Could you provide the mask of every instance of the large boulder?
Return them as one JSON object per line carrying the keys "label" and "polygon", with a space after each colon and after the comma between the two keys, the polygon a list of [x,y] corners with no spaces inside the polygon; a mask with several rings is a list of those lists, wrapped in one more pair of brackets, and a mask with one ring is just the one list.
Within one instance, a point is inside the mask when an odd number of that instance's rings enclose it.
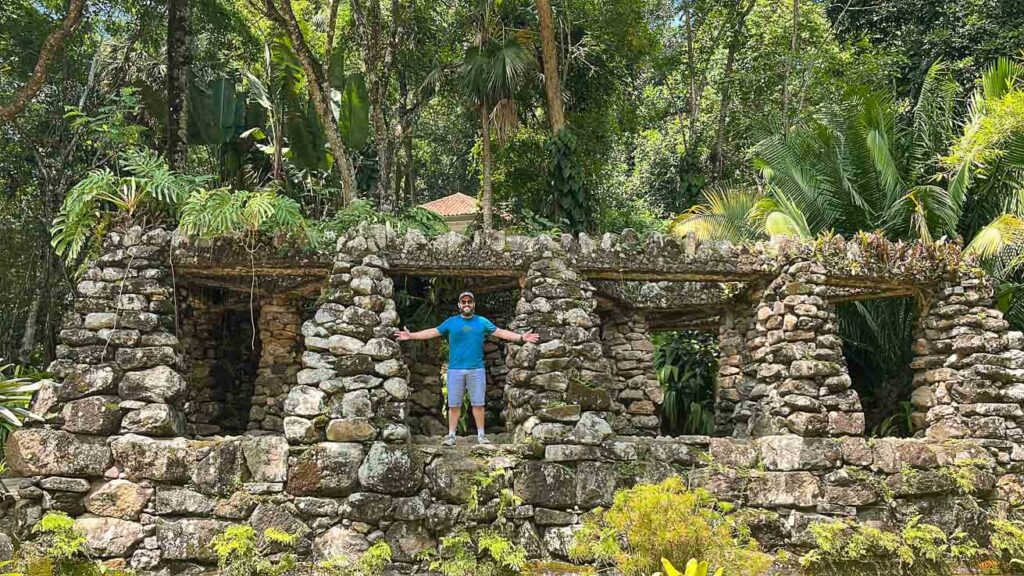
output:
{"label": "large boulder", "polygon": [[783,435],[762,437],[757,440],[766,470],[778,471],[817,470],[830,469],[839,465],[842,455],[840,445],[836,440],[825,438],[805,438],[793,435]]}
{"label": "large boulder", "polygon": [[462,454],[454,453],[449,454],[444,453],[434,459],[427,468],[425,478],[431,494],[435,497],[453,504],[465,504],[471,495],[471,491],[476,482],[476,477],[483,472],[484,466],[477,461]]}
{"label": "large boulder", "polygon": [[181,435],[185,427],[185,416],[169,405],[162,404],[148,404],[139,409],[129,412],[123,419],[121,423],[122,431],[130,433],[159,437],[169,437]]}
{"label": "large boulder", "polygon": [[146,479],[167,482],[183,482],[189,479],[191,475],[193,453],[190,449],[188,441],[183,438],[165,439],[156,439],[129,434],[112,441],[111,448],[116,462],[124,471],[130,480]]}
{"label": "large boulder", "polygon": [[585,509],[601,506],[611,506],[618,479],[615,464],[587,461],[579,463],[576,473],[576,503]]}
{"label": "large boulder", "polygon": [[66,401],[94,395],[112,394],[116,389],[116,382],[119,372],[113,365],[98,365],[81,370],[77,370],[66,377],[57,387],[57,396],[59,400]]}
{"label": "large boulder", "polygon": [[749,503],[754,506],[771,508],[778,507],[809,507],[815,505],[821,492],[821,485],[819,479],[809,472],[801,471],[797,472],[767,472],[751,477],[748,487]]}
{"label": "large boulder", "polygon": [[422,462],[415,458],[412,450],[407,445],[390,445],[378,442],[372,445],[358,472],[359,481],[364,489],[395,495],[413,495],[422,484],[423,474]]}
{"label": "large boulder", "polygon": [[594,445],[598,445],[615,434],[613,430],[608,422],[597,414],[593,412],[585,412],[577,423],[569,437],[572,440],[581,444]]}
{"label": "large boulder", "polygon": [[304,452],[288,470],[287,492],[297,495],[343,496],[351,492],[358,486],[359,476],[359,466],[363,459],[363,448],[358,444],[324,442],[311,447]]}
{"label": "large boulder", "polygon": [[181,516],[206,516],[214,509],[214,503],[212,499],[192,490],[181,488],[161,488],[157,491],[154,508],[156,513],[160,515]]}
{"label": "large boulder", "polygon": [[318,389],[311,386],[297,385],[291,388],[284,405],[284,410],[286,414],[292,415],[314,417],[320,414],[324,411],[324,405],[325,393]]}
{"label": "large boulder", "polygon": [[260,533],[269,528],[276,528],[299,538],[305,538],[310,532],[310,528],[298,518],[299,512],[290,504],[280,505],[268,503],[262,503],[257,506],[249,520],[249,524]]}
{"label": "large boulder", "polygon": [[221,441],[197,451],[198,460],[194,467],[192,481],[200,492],[211,495],[227,495],[236,490],[248,477],[240,443],[236,441]]}
{"label": "large boulder", "polygon": [[118,398],[113,396],[93,396],[71,401],[65,404],[62,414],[64,421],[63,428],[69,432],[105,436],[116,433],[120,426],[122,416]]}
{"label": "large boulder", "polygon": [[545,462],[529,461],[522,464],[516,474],[514,484],[514,492],[523,499],[525,503],[547,508],[566,509],[574,506],[576,498],[576,476],[572,469],[564,465]]}
{"label": "large boulder", "polygon": [[210,545],[211,541],[228,526],[226,522],[208,519],[184,519],[170,522],[158,522],[156,529],[156,538],[165,560],[190,560],[211,562],[216,560],[216,556]]}
{"label": "large boulder", "polygon": [[8,466],[15,475],[28,476],[58,476],[101,477],[112,464],[111,451],[103,438],[80,436],[61,430],[31,429],[18,429],[11,432],[6,443],[5,453]]}
{"label": "large boulder", "polygon": [[376,430],[368,418],[345,418],[341,419],[333,419],[329,423],[326,430],[326,436],[328,440],[338,442],[358,442],[372,440],[376,435]]}
{"label": "large boulder", "polygon": [[83,517],[75,520],[74,527],[85,537],[86,545],[92,553],[100,557],[124,557],[129,550],[144,539],[144,529],[140,523],[115,518],[95,517]]}
{"label": "large boulder", "polygon": [[340,507],[340,516],[355,521],[375,524],[385,517],[391,509],[394,500],[391,496],[369,492],[357,492],[350,495]]}
{"label": "large boulder", "polygon": [[349,566],[358,559],[360,555],[369,548],[369,543],[365,537],[357,531],[339,526],[334,526],[316,538],[313,544],[314,559],[322,561],[329,561],[341,566]]}
{"label": "large boulder", "polygon": [[283,482],[287,479],[288,471],[288,453],[289,449],[287,440],[279,436],[244,436],[242,440],[242,451],[253,480],[259,482]]}
{"label": "large boulder", "polygon": [[136,520],[152,496],[153,490],[126,480],[117,479],[97,484],[86,497],[84,503],[86,509],[95,515],[131,520]]}
{"label": "large boulder", "polygon": [[119,396],[124,400],[134,400],[158,403],[172,403],[182,398],[187,390],[187,382],[177,371],[167,366],[157,366],[150,369],[125,373],[118,388]]}
{"label": "large boulder", "polygon": [[391,548],[394,562],[413,562],[419,554],[425,550],[434,549],[437,543],[428,530],[420,522],[408,522],[400,521],[394,523],[386,533],[386,540]]}

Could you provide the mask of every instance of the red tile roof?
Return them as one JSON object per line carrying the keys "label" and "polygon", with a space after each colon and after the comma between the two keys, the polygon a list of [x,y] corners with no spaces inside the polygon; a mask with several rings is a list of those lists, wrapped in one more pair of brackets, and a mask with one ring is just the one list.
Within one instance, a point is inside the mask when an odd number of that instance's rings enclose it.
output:
{"label": "red tile roof", "polygon": [[434,212],[443,217],[448,216],[475,214],[479,211],[476,198],[460,193],[456,193],[432,201],[421,205],[420,207]]}

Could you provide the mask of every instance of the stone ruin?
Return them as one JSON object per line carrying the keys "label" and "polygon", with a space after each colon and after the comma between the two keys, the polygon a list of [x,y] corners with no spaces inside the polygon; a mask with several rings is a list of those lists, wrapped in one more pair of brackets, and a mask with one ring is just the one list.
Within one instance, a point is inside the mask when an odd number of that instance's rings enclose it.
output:
{"label": "stone ruin", "polygon": [[[102,253],[79,281],[73,309],[64,319],[52,375],[32,404],[45,421],[11,433],[5,449],[13,477],[4,479],[0,519],[0,551],[22,538],[47,510],[68,512],[98,558],[118,559],[143,573],[198,573],[213,567],[210,539],[232,522],[296,533],[303,557],[355,556],[381,538],[391,544],[397,574],[422,571],[418,555],[457,527],[490,524],[502,513],[512,537],[535,558],[563,559],[584,512],[610,503],[616,489],[676,475],[744,508],[758,509],[753,533],[768,550],[806,547],[809,523],[830,518],[854,518],[893,526],[915,515],[950,532],[961,529],[984,536],[986,516],[1004,514],[1024,498],[1024,340],[994,309],[992,281],[961,258],[958,245],[893,243],[874,236],[740,246],[658,235],[642,238],[634,233],[527,238],[496,232],[468,237],[452,233],[431,239],[381,226],[361,226],[338,240],[335,252],[250,251],[232,240],[189,241],[159,229],[108,233]],[[398,345],[391,333],[402,324],[395,298],[395,279],[460,276],[488,303],[490,313],[513,330],[535,329],[539,344],[488,344],[489,416],[504,432],[495,446],[440,448],[435,435],[442,432],[438,348]],[[915,439],[866,438],[862,405],[845,366],[834,310],[836,303],[912,295],[922,304],[912,362]],[[716,332],[720,347],[713,436],[660,436],[662,391],[653,373],[652,332],[681,329]],[[510,488],[523,502],[507,511],[497,501],[502,488]],[[485,488],[478,477],[504,471]],[[479,505],[465,505],[475,491]]]}

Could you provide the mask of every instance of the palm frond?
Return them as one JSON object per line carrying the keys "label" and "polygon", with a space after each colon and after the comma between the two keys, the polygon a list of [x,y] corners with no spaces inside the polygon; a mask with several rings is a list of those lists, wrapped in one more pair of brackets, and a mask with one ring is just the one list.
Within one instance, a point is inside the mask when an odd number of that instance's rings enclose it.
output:
{"label": "palm frond", "polygon": [[757,235],[749,216],[763,195],[760,191],[742,188],[712,188],[704,192],[704,203],[695,206],[677,216],[669,226],[670,233],[680,235],[693,234],[702,239],[713,240],[726,240],[739,243],[755,239]]}
{"label": "palm frond", "polygon": [[774,190],[772,196],[762,197],[749,212],[748,218],[757,225],[758,229],[771,238],[784,237],[810,238],[812,235],[804,215],[796,205],[779,190]]}
{"label": "palm frond", "polygon": [[1024,220],[1012,214],[1002,214],[978,232],[964,251],[965,254],[973,254],[985,259],[994,257],[1010,246],[1020,244],[1024,238]]}

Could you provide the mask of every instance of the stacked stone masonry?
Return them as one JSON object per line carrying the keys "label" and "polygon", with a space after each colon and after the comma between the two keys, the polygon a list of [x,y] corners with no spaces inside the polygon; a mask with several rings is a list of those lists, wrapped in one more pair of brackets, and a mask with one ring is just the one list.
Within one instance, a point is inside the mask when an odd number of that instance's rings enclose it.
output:
{"label": "stacked stone masonry", "polygon": [[261,348],[258,332],[254,334],[254,317],[260,313],[250,305],[249,298],[231,297],[220,292],[178,287],[179,312],[178,316],[179,336],[183,349],[186,367],[183,372],[188,382],[188,394],[184,409],[187,421],[187,430],[190,436],[208,436],[225,433],[239,433],[244,431],[248,422],[251,405],[258,399],[254,397],[254,386]]}
{"label": "stacked stone masonry", "polygon": [[937,440],[971,438],[992,450],[1003,464],[1024,459],[1020,446],[1024,436],[1024,410],[1024,334],[1009,330],[1009,324],[992,305],[992,287],[988,278],[968,277],[956,282],[947,282],[940,285],[926,312],[920,318],[913,349],[914,389],[911,399],[915,409],[914,423],[929,438]]}
{"label": "stacked stone masonry", "polygon": [[[142,573],[191,574],[216,570],[209,540],[231,523],[280,528],[297,535],[302,558],[355,556],[380,539],[391,544],[396,573],[424,572],[418,553],[432,548],[456,526],[490,525],[502,514],[510,534],[533,557],[563,559],[584,512],[609,504],[616,489],[675,475],[755,513],[754,534],[768,550],[800,550],[809,545],[808,525],[831,518],[856,518],[894,527],[917,515],[949,534],[961,529],[984,537],[987,516],[1005,514],[1024,503],[1024,452],[1021,441],[1024,341],[991,307],[991,288],[958,260],[959,250],[863,240],[742,247],[636,234],[526,238],[502,235],[424,237],[383,227],[361,227],[337,241],[314,312],[303,322],[303,295],[286,289],[258,294],[256,319],[259,354],[248,431],[229,437],[182,409],[186,401],[209,402],[199,383],[223,352],[197,322],[215,314],[174,298],[170,246],[181,284],[222,279],[199,265],[210,249],[194,250],[160,230],[109,234],[102,255],[79,282],[74,310],[65,319],[54,375],[32,403],[45,420],[10,434],[5,450],[13,475],[1,481],[9,496],[0,501],[0,555],[50,509],[69,513],[98,558],[119,560]],[[509,328],[537,330],[540,343],[505,346],[504,420],[514,442],[497,446],[445,448],[416,443],[413,435],[431,433],[427,410],[439,404],[439,365],[426,365],[392,339],[399,319],[392,275],[458,272],[519,275],[522,288]],[[608,306],[599,286],[614,274],[713,284],[716,306],[700,303],[717,322],[722,353],[716,395],[716,436],[659,437],[655,418],[661,399],[652,374],[651,317],[639,303]],[[910,293],[926,294],[914,359],[919,439],[864,439],[863,415],[845,367],[832,306],[837,299]],[[524,502],[506,510],[498,494],[510,487]],[[673,300],[660,299],[657,315],[666,316]],[[499,479],[484,488],[476,483],[481,474]]]}
{"label": "stacked stone masonry", "polygon": [[853,389],[843,356],[834,312],[827,300],[827,290],[823,285],[825,268],[816,262],[803,261],[793,264],[764,291],[756,311],[754,337],[745,342],[750,361],[743,370],[756,381],[749,395],[752,411],[745,430],[734,430],[739,435],[760,436],[791,432],[803,436],[861,435],[864,430],[864,417],[857,392]]}
{"label": "stacked stone masonry", "polygon": [[644,315],[639,313],[628,314],[613,308],[601,317],[602,338],[605,356],[609,359],[615,379],[609,391],[611,396],[612,426],[617,434],[628,435],[657,436],[660,432],[661,422],[658,411],[663,399],[663,391],[654,373],[654,349]]}

